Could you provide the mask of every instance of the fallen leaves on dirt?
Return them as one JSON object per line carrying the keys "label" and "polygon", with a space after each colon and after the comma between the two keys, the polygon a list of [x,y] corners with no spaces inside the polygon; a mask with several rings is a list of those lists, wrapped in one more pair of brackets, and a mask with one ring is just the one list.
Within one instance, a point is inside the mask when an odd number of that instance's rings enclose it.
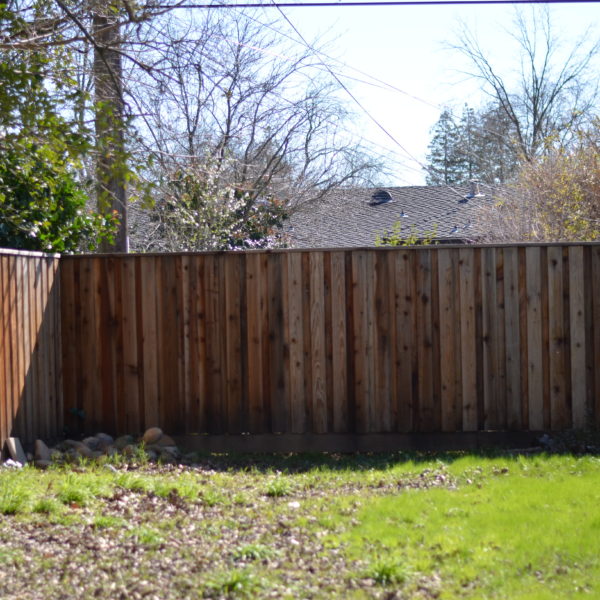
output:
{"label": "fallen leaves on dirt", "polygon": [[[331,535],[352,525],[354,513],[360,502],[372,495],[401,493],[403,488],[454,487],[454,481],[445,472],[432,470],[404,480],[387,477],[348,481],[324,478],[322,485],[314,477],[309,484],[281,487],[281,496],[265,493],[267,479],[272,480],[273,474],[256,474],[252,477],[239,476],[239,488],[218,490],[212,480],[215,472],[206,467],[144,466],[143,475],[191,474],[211,492],[191,499],[182,497],[175,487],[162,496],[152,491],[117,488],[111,496],[97,498],[84,506],[72,501],[60,514],[15,516],[0,516],[0,596],[31,600],[63,600],[76,598],[170,600],[241,597],[262,598],[340,598],[353,596],[375,598],[398,597],[360,577],[361,561],[348,561],[342,547],[331,542]],[[336,522],[319,524],[319,502],[342,496],[361,498],[340,512]]]}

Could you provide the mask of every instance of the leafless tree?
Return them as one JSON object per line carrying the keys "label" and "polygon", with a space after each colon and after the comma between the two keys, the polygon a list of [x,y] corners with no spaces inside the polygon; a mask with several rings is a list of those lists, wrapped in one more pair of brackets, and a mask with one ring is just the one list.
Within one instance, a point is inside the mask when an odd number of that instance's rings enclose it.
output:
{"label": "leafless tree", "polygon": [[483,47],[473,31],[463,24],[458,36],[461,41],[450,46],[467,58],[472,67],[467,74],[480,80],[484,89],[503,112],[514,128],[514,148],[522,160],[530,161],[558,140],[564,142],[567,135],[597,108],[596,99],[598,84],[598,75],[594,68],[594,60],[600,51],[600,41],[591,31],[587,32],[566,51],[553,28],[548,8],[531,7],[530,11],[516,11],[513,29],[508,34],[516,44],[519,54],[518,80],[513,82],[511,74],[503,73],[495,66],[490,53]]}
{"label": "leafless tree", "polygon": [[[157,65],[151,72],[142,73],[138,81],[136,104],[143,116],[141,152],[154,157],[153,176],[161,185],[161,197],[168,197],[170,181],[180,177],[181,172],[192,172],[237,193],[246,202],[241,214],[252,212],[258,203],[275,201],[289,211],[304,203],[318,200],[334,187],[367,180],[381,167],[348,132],[349,113],[338,95],[338,87],[327,75],[309,50],[284,44],[271,31],[243,13],[228,12],[188,15],[184,21],[170,15],[155,32],[154,46],[160,49],[160,61],[150,56],[144,59]],[[156,240],[162,248],[165,240]]]}
{"label": "leafless tree", "polygon": [[85,89],[95,89],[92,96],[79,95],[72,105],[80,123],[95,123],[95,164],[96,194],[100,210],[121,212],[122,230],[115,249],[124,250],[127,212],[126,181],[131,181],[131,166],[137,164],[145,177],[158,186],[155,196],[160,200],[173,189],[165,189],[184,172],[199,177],[204,172],[212,185],[234,191],[250,212],[258,202],[275,200],[290,210],[296,204],[317,199],[334,187],[367,178],[380,167],[348,132],[349,115],[338,94],[338,87],[309,50],[286,45],[269,28],[261,26],[260,19],[238,10],[187,11],[183,0],[132,2],[128,0],[57,0],[41,5],[35,0],[10,0],[10,7],[24,17],[19,36],[0,31],[0,46],[25,49],[61,46],[73,53],[71,77]]}

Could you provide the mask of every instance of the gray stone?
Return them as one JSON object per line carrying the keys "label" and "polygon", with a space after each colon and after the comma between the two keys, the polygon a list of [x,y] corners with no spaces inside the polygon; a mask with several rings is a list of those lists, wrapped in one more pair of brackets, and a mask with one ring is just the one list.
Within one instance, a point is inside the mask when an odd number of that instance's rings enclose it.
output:
{"label": "gray stone", "polygon": [[168,435],[163,433],[161,437],[155,442],[154,443],[159,446],[163,447],[167,446],[176,446],[176,444],[172,437]]}
{"label": "gray stone", "polygon": [[76,449],[86,445],[83,442],[75,440],[70,439],[66,439],[62,444],[65,448]]}
{"label": "gray stone", "polygon": [[89,447],[84,444],[80,446],[75,448],[76,453],[80,456],[86,458],[94,458],[94,451],[92,451]]}
{"label": "gray stone", "polygon": [[134,440],[133,436],[129,435],[124,435],[119,437],[114,441],[114,445],[118,450],[122,451],[126,447],[133,444],[135,440]]}
{"label": "gray stone", "polygon": [[97,438],[98,437],[92,436],[84,439],[82,442],[84,444],[91,450],[94,451],[99,449],[101,441]]}
{"label": "gray stone", "polygon": [[15,461],[21,463],[21,465],[25,465],[27,463],[27,459],[19,438],[15,437],[9,437],[6,441],[7,448],[11,458]]}
{"label": "gray stone", "polygon": [[34,445],[34,459],[37,463],[37,461],[52,461],[51,451],[43,441],[37,438]]}
{"label": "gray stone", "polygon": [[156,426],[151,428],[147,429],[142,438],[145,444],[153,444],[159,441],[163,434],[162,430]]}
{"label": "gray stone", "polygon": [[110,435],[102,432],[99,432],[94,436],[98,439],[104,444],[109,445],[113,443],[114,442],[114,438]]}

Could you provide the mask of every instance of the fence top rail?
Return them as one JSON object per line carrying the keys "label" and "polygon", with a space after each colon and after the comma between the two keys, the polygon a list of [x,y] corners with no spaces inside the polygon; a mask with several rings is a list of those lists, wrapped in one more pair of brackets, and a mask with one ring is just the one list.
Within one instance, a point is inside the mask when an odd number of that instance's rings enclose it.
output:
{"label": "fence top rail", "polygon": [[46,253],[38,251],[21,250],[17,249],[4,248],[0,248],[0,255],[16,256],[20,257],[37,258],[45,258],[58,259],[62,257],[62,255],[58,253]]}
{"label": "fence top rail", "polygon": [[[527,242],[492,244],[440,244],[405,246],[375,246],[353,247],[326,247],[304,248],[283,248],[234,250],[179,252],[117,253],[90,253],[59,255],[52,255],[31,252],[20,254],[42,257],[58,257],[62,259],[143,257],[184,256],[212,256],[258,254],[277,254],[319,252],[384,252],[459,249],[541,247],[576,247],[583,246],[600,247],[600,241],[596,242]],[[4,253],[4,250],[0,249],[0,254]]]}

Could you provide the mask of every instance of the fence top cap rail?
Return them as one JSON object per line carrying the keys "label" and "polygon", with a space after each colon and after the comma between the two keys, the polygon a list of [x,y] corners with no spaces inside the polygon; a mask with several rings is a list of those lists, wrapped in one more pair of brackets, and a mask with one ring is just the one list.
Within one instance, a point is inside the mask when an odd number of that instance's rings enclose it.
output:
{"label": "fence top cap rail", "polygon": [[[291,248],[233,250],[186,252],[115,253],[90,253],[59,255],[52,255],[31,252],[25,253],[10,251],[6,252],[23,255],[83,259],[96,258],[119,258],[197,256],[211,256],[261,254],[275,254],[325,252],[385,252],[431,250],[466,249],[548,247],[574,247],[583,246],[600,247],[600,241],[596,242],[525,242],[494,244],[438,244],[414,246],[393,246],[339,247]],[[6,251],[0,249],[0,255]]]}
{"label": "fence top cap rail", "polygon": [[0,255],[5,255],[22,257],[37,258],[48,258],[57,259],[62,257],[59,253],[47,253],[36,251],[22,250],[6,248],[0,248]]}

